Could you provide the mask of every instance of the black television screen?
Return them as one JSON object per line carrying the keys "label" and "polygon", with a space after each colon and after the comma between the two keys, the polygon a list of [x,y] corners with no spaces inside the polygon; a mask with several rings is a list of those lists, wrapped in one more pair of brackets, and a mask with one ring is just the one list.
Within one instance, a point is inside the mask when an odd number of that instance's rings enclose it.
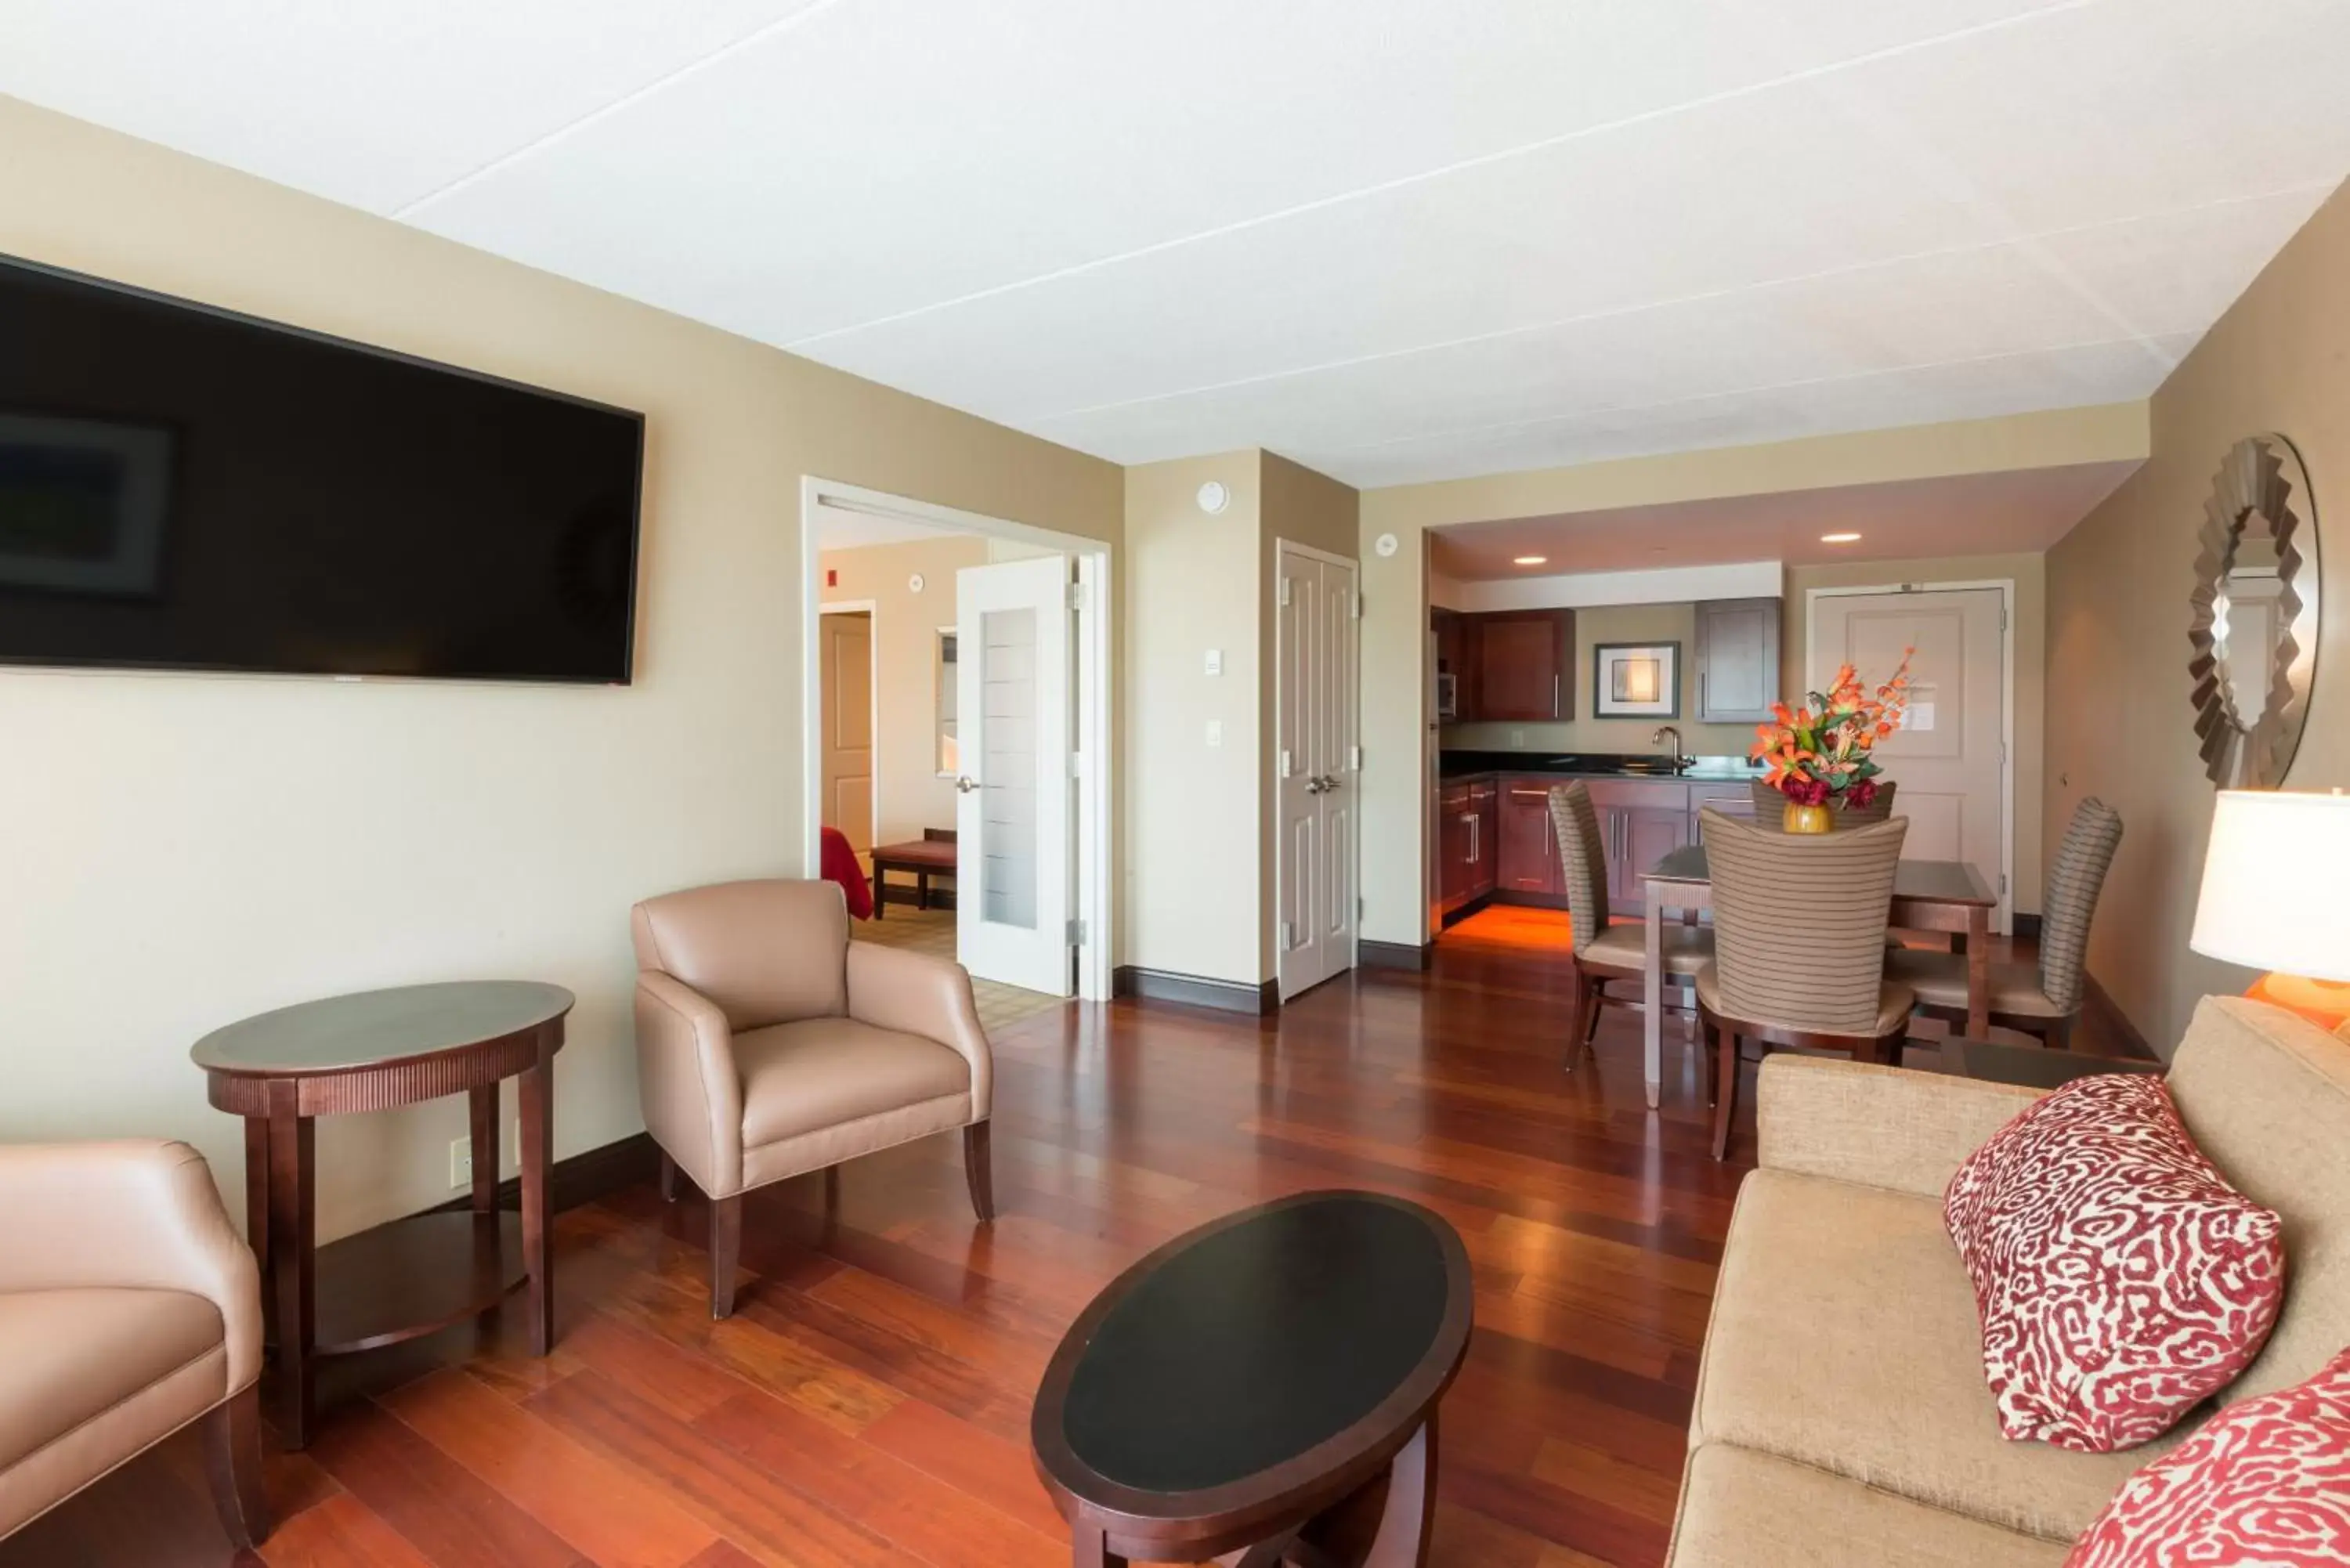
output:
{"label": "black television screen", "polygon": [[0,257],[0,661],[23,664],[619,683],[629,680],[643,423],[639,414]]}

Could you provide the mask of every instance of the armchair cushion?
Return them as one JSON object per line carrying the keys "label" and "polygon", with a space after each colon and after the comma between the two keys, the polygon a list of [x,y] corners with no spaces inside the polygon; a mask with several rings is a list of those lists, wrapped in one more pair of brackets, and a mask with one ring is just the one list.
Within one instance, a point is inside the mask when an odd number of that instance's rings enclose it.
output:
{"label": "armchair cushion", "polygon": [[168,1289],[70,1288],[0,1293],[0,1536],[12,1530],[220,1403],[230,1392],[229,1355],[221,1312],[203,1296]]}
{"label": "armchair cushion", "polygon": [[742,1084],[743,1142],[748,1148],[775,1143],[905,1106],[957,1096],[968,1102],[972,1075],[964,1058],[950,1047],[916,1035],[881,1029],[848,1019],[820,1019],[754,1030],[735,1036],[733,1055]]}
{"label": "armchair cushion", "polygon": [[719,1008],[732,1030],[742,1031],[810,1018],[844,1015],[847,1010],[848,916],[839,887],[826,881],[761,879],[720,884],[669,894],[639,903],[632,913],[632,933],[639,967],[671,975]]}
{"label": "armchair cushion", "polygon": [[226,1345],[226,1385],[213,1397],[239,1391],[256,1379],[262,1360],[261,1285],[255,1259],[232,1226],[206,1161],[185,1143],[149,1140],[0,1146],[0,1294],[99,1288],[188,1294],[210,1303]]}

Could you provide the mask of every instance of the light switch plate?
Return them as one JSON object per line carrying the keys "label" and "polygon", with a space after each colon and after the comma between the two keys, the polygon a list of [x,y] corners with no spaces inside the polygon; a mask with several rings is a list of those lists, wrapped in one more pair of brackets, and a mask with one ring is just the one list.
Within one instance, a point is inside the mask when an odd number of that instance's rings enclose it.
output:
{"label": "light switch plate", "polygon": [[1519,729],[1513,729],[1510,732],[1510,745],[1512,749],[1523,748],[1525,743],[1525,731]]}
{"label": "light switch plate", "polygon": [[1213,748],[1221,747],[1223,738],[1223,727],[1221,720],[1207,720],[1205,724],[1204,740],[1207,746]]}
{"label": "light switch plate", "polygon": [[1222,670],[1222,658],[1221,649],[1210,649],[1205,651],[1204,659],[1204,673],[1209,676],[1220,676]]}

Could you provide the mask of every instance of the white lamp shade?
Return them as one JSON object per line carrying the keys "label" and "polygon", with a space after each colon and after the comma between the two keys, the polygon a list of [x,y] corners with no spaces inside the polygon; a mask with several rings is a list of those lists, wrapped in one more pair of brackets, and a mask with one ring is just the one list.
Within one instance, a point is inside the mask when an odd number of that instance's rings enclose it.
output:
{"label": "white lamp shade", "polygon": [[2278,973],[2334,981],[2350,981],[2350,794],[2228,790],[2219,793],[2190,946],[2208,957]]}

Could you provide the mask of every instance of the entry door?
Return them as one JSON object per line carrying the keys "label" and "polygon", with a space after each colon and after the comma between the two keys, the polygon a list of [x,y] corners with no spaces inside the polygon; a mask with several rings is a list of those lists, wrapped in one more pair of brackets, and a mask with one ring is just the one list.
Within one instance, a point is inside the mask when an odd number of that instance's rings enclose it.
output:
{"label": "entry door", "polygon": [[840,832],[858,853],[871,848],[873,830],[873,701],[871,617],[863,612],[836,612],[821,617],[822,764],[822,822]]}
{"label": "entry door", "polygon": [[2001,897],[1996,929],[2006,930],[2012,901],[2005,877],[2004,722],[2004,599],[1997,587],[1818,597],[1812,600],[1810,689],[1820,689],[1842,662],[1852,662],[1871,683],[1882,681],[1898,664],[1905,648],[1914,647],[1909,710],[1904,728],[1876,749],[1886,777],[1898,784],[1896,815],[1908,818],[1905,858],[1968,860]]}
{"label": "entry door", "polygon": [[957,893],[959,957],[974,976],[1057,995],[1072,995],[1072,631],[1068,560],[1055,556],[962,569],[957,576],[959,742]]}
{"label": "entry door", "polygon": [[1277,549],[1276,676],[1276,944],[1278,985],[1284,1000],[1354,966],[1357,937],[1359,743],[1357,662],[1359,614],[1355,565],[1320,558],[1283,542]]}

